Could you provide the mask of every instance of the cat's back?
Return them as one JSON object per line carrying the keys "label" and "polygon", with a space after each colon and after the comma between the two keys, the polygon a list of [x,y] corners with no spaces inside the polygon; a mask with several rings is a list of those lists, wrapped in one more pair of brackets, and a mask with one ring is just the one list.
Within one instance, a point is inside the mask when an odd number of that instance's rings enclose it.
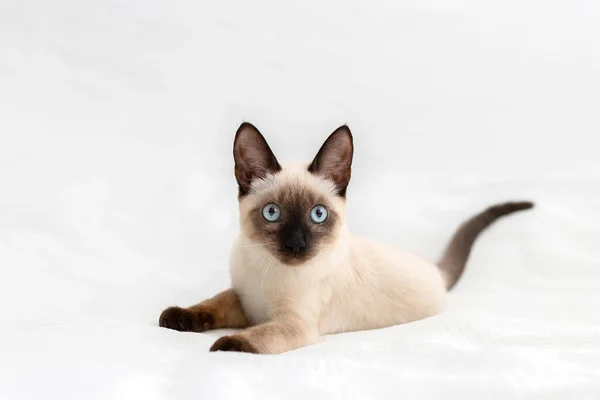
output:
{"label": "cat's back", "polygon": [[351,258],[369,263],[383,263],[387,265],[392,264],[399,268],[409,269],[416,268],[424,268],[432,270],[436,270],[436,266],[413,253],[401,249],[392,245],[359,236],[352,235]]}
{"label": "cat's back", "polygon": [[432,292],[446,292],[442,277],[438,267],[415,254],[401,249],[394,246],[358,236],[353,236],[350,257],[350,261],[355,269],[363,270],[376,277],[378,282],[385,282],[385,278],[390,278],[397,284],[398,279],[402,287],[409,285],[415,287],[426,288]]}

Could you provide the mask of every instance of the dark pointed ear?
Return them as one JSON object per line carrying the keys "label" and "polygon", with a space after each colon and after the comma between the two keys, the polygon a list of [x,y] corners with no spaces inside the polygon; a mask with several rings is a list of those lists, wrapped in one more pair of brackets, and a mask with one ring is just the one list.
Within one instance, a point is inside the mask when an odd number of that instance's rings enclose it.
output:
{"label": "dark pointed ear", "polygon": [[235,166],[235,176],[239,186],[239,192],[240,196],[245,195],[249,190],[253,180],[262,178],[269,173],[274,173],[281,170],[281,167],[262,134],[251,123],[243,122],[237,130],[234,142],[233,151]]}
{"label": "dark pointed ear", "polygon": [[345,197],[347,186],[350,180],[353,154],[353,140],[351,132],[348,126],[344,125],[335,130],[324,143],[308,168],[311,173],[321,176],[334,182],[340,196]]}

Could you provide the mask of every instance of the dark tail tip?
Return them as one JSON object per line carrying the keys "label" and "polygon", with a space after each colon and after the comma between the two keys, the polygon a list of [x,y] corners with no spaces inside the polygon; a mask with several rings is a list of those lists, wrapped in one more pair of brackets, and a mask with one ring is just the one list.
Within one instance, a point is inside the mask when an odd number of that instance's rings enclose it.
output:
{"label": "dark tail tip", "polygon": [[514,212],[532,209],[534,206],[534,202],[524,201],[518,202],[509,202],[496,205],[490,207],[466,221],[459,227],[451,239],[442,258],[438,264],[445,279],[448,290],[454,286],[462,274],[474,243],[481,232],[498,219]]}
{"label": "dark tail tip", "polygon": [[529,201],[522,201],[518,202],[509,202],[489,207],[486,211],[497,217],[499,217],[515,212],[534,208],[534,203]]}

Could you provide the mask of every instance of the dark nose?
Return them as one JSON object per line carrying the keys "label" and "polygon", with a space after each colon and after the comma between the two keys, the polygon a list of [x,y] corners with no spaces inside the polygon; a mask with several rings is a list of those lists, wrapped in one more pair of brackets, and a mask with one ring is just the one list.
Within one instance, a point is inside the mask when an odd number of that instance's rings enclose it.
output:
{"label": "dark nose", "polygon": [[286,251],[294,253],[299,253],[303,251],[306,247],[306,241],[305,234],[302,230],[298,229],[291,232],[288,238],[286,239],[285,244]]}

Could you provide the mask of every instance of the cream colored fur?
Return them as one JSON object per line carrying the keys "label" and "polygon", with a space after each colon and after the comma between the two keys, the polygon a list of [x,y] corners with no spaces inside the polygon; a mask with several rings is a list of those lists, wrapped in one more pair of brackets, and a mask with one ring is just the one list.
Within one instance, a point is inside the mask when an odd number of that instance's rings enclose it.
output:
{"label": "cream colored fur", "polygon": [[[445,285],[438,268],[416,256],[387,245],[373,242],[350,234],[344,220],[346,203],[344,199],[335,195],[333,184],[308,172],[306,165],[286,166],[279,172],[253,182],[251,192],[240,199],[241,232],[232,249],[230,267],[232,287],[238,295],[247,318],[257,326],[241,333],[259,353],[279,353],[317,342],[320,335],[332,333],[379,328],[413,321],[435,315],[442,310],[446,293]],[[259,243],[254,243],[245,235],[248,212],[259,204],[270,191],[286,185],[307,186],[328,196],[342,220],[329,245],[324,245],[317,256],[303,265],[291,266],[282,264]]]}

